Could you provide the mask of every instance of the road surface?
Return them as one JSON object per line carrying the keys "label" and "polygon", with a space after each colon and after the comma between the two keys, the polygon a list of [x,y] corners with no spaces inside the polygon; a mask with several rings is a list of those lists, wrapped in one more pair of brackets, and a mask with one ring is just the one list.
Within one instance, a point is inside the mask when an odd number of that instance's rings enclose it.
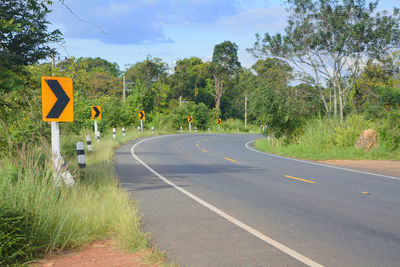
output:
{"label": "road surface", "polygon": [[183,266],[393,266],[400,266],[400,178],[357,172],[260,153],[252,149],[251,141],[262,136],[235,134],[182,134],[140,139],[119,148],[115,154],[115,162],[121,184],[139,204],[145,230],[151,233],[152,242],[167,253],[167,260]]}

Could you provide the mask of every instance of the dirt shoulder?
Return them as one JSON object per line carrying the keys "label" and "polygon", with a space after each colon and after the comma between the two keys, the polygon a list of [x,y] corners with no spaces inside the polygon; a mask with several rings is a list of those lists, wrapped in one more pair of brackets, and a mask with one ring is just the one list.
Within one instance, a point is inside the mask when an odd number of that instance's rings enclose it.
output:
{"label": "dirt shoulder", "polygon": [[338,166],[357,170],[369,172],[386,175],[400,177],[400,161],[380,160],[325,160],[323,161],[318,161],[318,162],[326,164]]}
{"label": "dirt shoulder", "polygon": [[38,262],[31,264],[31,266],[52,267],[77,267],[90,266],[103,267],[114,266],[125,267],[160,266],[157,264],[153,264],[149,258],[152,252],[151,249],[145,249],[132,253],[127,252],[117,248],[114,240],[105,240],[94,242],[79,251],[64,252],[62,255],[53,255]]}

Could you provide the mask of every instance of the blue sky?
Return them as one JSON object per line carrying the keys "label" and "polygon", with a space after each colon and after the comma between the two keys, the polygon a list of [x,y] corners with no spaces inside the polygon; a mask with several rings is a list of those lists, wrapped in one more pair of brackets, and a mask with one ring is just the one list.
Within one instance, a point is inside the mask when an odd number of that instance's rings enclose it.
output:
{"label": "blue sky", "polygon": [[[236,43],[239,47],[239,58],[243,66],[250,67],[256,60],[246,52],[246,48],[251,48],[255,41],[255,33],[273,33],[282,31],[286,24],[287,15],[282,1],[276,0],[131,0],[64,0],[65,7],[58,1],[52,6],[53,12],[49,15],[49,19],[52,24],[50,28],[58,28],[63,32],[65,40],[63,47],[56,46],[62,59],[66,56],[85,57],[100,57],[119,64],[122,70],[128,65],[144,60],[147,55],[161,58],[172,67],[174,61],[188,57],[196,56],[209,61],[215,45],[226,40]],[[395,6],[400,8],[400,0],[380,0],[379,9],[391,9]]]}

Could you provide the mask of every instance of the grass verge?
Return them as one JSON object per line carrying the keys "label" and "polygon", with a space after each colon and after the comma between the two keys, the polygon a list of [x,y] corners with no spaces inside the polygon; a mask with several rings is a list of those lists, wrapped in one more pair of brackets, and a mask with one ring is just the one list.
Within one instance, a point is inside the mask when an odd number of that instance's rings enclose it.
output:
{"label": "grass verge", "polygon": [[349,117],[343,122],[337,120],[319,119],[310,120],[300,135],[296,139],[288,141],[283,138],[279,139],[274,138],[257,140],[254,145],[259,150],[271,153],[290,157],[314,160],[344,159],[361,160],[400,160],[400,150],[391,145],[389,141],[384,139],[378,130],[378,139],[379,147],[372,149],[355,148],[354,146],[358,138],[363,131],[370,128],[377,129],[381,127],[379,123],[367,120],[359,115],[354,115]]}
{"label": "grass verge", "polygon": [[[44,255],[67,249],[78,249],[92,241],[109,238],[115,238],[121,247],[133,251],[148,247],[146,234],[142,233],[136,205],[125,191],[119,188],[113,163],[114,148],[135,138],[139,137],[137,131],[128,131],[125,137],[119,136],[114,140],[110,134],[104,136],[100,143],[93,141],[93,153],[86,152],[87,168],[80,170],[77,166],[75,154],[75,145],[77,140],[85,141],[84,136],[79,137],[73,136],[63,138],[62,154],[66,156],[66,160],[69,164],[68,168],[72,173],[77,182],[73,188],[57,187],[53,180],[52,167],[49,158],[49,148],[45,146],[24,147],[16,155],[0,158],[0,223],[2,227],[0,231],[0,265],[23,263]],[[152,262],[163,263],[162,254],[156,253],[157,257],[152,256]]]}

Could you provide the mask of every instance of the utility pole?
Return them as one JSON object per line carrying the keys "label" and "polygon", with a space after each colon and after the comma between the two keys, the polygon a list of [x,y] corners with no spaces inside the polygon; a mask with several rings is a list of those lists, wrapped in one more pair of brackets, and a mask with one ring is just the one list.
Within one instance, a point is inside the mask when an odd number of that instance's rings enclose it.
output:
{"label": "utility pole", "polygon": [[247,93],[245,93],[245,127],[247,127]]}
{"label": "utility pole", "polygon": [[182,96],[180,96],[179,99],[179,105],[181,108],[182,104]]}
{"label": "utility pole", "polygon": [[123,102],[125,102],[126,96],[126,85],[125,74],[123,77]]}

